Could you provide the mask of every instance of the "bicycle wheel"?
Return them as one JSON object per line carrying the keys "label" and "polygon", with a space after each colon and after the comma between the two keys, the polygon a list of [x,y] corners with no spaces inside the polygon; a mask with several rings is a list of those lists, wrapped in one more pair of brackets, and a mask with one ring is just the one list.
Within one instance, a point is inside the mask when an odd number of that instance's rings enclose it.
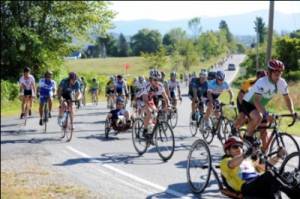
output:
{"label": "bicycle wheel", "polygon": [[67,140],[67,142],[70,142],[72,138],[73,133],[73,129],[71,121],[71,117],[69,112],[67,112],[66,121],[65,120],[64,130],[65,136]]}
{"label": "bicycle wheel", "polygon": [[44,105],[43,114],[44,129],[44,133],[48,132],[47,131],[48,114],[49,115],[47,103],[47,101]]}
{"label": "bicycle wheel", "polygon": [[142,119],[137,118],[134,122],[133,124],[132,131],[132,139],[134,147],[138,154],[141,155],[145,153],[148,147],[148,145],[147,141],[143,135],[143,132],[144,124]]}
{"label": "bicycle wheel", "polygon": [[197,122],[196,120],[192,120],[192,114],[190,115],[190,119],[189,126],[190,132],[193,138],[197,133],[198,129]]}
{"label": "bicycle wheel", "polygon": [[204,140],[200,139],[197,139],[192,145],[188,155],[187,162],[187,180],[191,188],[194,193],[202,193],[205,189],[209,182],[211,173],[212,162],[211,158],[210,151],[207,144]]}
{"label": "bicycle wheel", "polygon": [[292,172],[296,170],[300,171],[300,153],[295,152],[290,154],[285,158],[285,159],[282,164],[279,170],[279,174],[282,174],[286,172]]}
{"label": "bicycle wheel", "polygon": [[156,148],[159,155],[162,159],[164,161],[165,161],[169,160],[172,156],[174,152],[175,146],[175,142],[174,135],[172,129],[168,123],[166,122],[160,122],[153,130]]}
{"label": "bicycle wheel", "polygon": [[171,109],[168,114],[168,123],[173,130],[177,125],[178,119],[177,109]]}
{"label": "bicycle wheel", "polygon": [[[207,143],[207,144],[211,144],[213,140],[214,136],[215,135],[213,131],[215,130],[212,128],[209,129],[205,128],[205,123],[204,125],[205,120],[204,122],[205,119],[202,117],[200,121],[199,130],[199,131],[201,134],[203,138]],[[212,120],[209,116],[209,119],[212,125]]]}
{"label": "bicycle wheel", "polygon": [[231,135],[231,128],[233,125],[233,121],[227,120],[226,118],[221,121],[218,133],[219,137],[218,135],[220,141],[222,144],[223,146],[225,142]]}
{"label": "bicycle wheel", "polygon": [[106,118],[105,125],[105,138],[107,139],[109,137],[110,125],[110,121],[107,119]]}

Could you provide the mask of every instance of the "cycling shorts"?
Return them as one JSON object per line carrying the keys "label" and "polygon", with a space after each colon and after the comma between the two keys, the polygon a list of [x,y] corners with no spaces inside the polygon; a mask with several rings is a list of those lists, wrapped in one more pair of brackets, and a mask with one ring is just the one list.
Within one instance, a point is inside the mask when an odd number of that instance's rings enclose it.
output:
{"label": "cycling shorts", "polygon": [[52,97],[50,96],[40,96],[40,100],[39,98],[40,104],[43,104],[47,102],[48,98],[52,99]]}
{"label": "cycling shorts", "polygon": [[31,90],[26,90],[25,88],[24,92],[24,96],[32,96],[32,90],[30,89]]}

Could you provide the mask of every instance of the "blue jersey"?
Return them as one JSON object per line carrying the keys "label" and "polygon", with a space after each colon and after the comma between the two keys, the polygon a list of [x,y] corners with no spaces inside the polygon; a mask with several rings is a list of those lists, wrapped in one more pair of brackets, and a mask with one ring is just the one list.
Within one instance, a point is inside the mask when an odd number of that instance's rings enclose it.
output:
{"label": "blue jersey", "polygon": [[208,84],[206,80],[205,82],[201,84],[200,80],[198,79],[200,78],[192,78],[192,79],[189,86],[189,93],[192,94],[194,88],[195,90],[196,88],[197,92],[198,97],[204,96],[202,97],[207,97]]}
{"label": "blue jersey", "polygon": [[123,93],[124,89],[125,90],[124,86],[125,88],[125,84],[124,81],[116,81],[115,85],[116,89],[116,92],[119,93]]}
{"label": "blue jersey", "polygon": [[46,96],[44,97],[49,97],[53,96],[53,91],[56,90],[56,84],[54,80],[48,80],[44,78],[42,78],[39,82],[39,86],[40,90],[39,88],[40,95],[41,97]]}
{"label": "blue jersey", "polygon": [[60,87],[63,91],[64,92],[65,92],[69,93],[73,91],[78,92],[80,91],[80,85],[78,81],[76,80],[74,84],[72,85],[70,85],[69,80],[68,78],[64,79],[60,82],[59,88]]}
{"label": "blue jersey", "polygon": [[112,119],[114,120],[118,119],[119,116],[123,115],[124,117],[126,110],[124,109],[115,109],[110,112],[112,115]]}
{"label": "blue jersey", "polygon": [[209,90],[212,94],[213,98],[215,98],[219,97],[220,94],[224,91],[228,91],[230,89],[229,84],[225,81],[224,80],[221,84],[217,84],[217,82],[214,78],[214,80],[210,80],[208,83],[208,92]]}

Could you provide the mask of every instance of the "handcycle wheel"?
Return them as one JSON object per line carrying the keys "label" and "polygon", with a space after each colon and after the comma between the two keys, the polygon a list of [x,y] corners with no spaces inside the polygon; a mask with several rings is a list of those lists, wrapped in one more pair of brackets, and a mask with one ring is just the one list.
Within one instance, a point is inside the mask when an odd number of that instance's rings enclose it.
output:
{"label": "handcycle wheel", "polygon": [[106,119],[105,124],[105,138],[107,139],[109,137],[110,125],[110,120],[108,119]]}
{"label": "handcycle wheel", "polygon": [[73,129],[71,121],[71,117],[69,112],[67,112],[65,123],[63,126],[64,128],[64,133],[68,143],[69,142],[70,142],[72,138],[73,133]]}
{"label": "handcycle wheel", "polygon": [[192,120],[192,114],[190,115],[190,119],[189,126],[190,132],[193,138],[197,133],[198,129],[197,122],[196,120]]}
{"label": "handcycle wheel", "polygon": [[187,162],[187,180],[191,188],[194,193],[202,193],[205,189],[209,182],[212,168],[212,163],[210,151],[207,144],[204,140],[200,139],[198,139],[192,145],[188,155]]}
{"label": "handcycle wheel", "polygon": [[[294,137],[289,134],[285,133],[280,133],[278,134],[279,136],[277,140],[275,136],[271,142],[268,153],[267,154],[272,157],[272,156],[276,155],[280,147],[284,147],[287,153],[288,154],[292,154],[290,153],[296,152],[300,153],[299,145],[298,144]],[[285,156],[284,160],[286,158]]]}
{"label": "handcycle wheel", "polygon": [[[211,129],[206,129],[204,126],[204,121],[205,123],[204,119],[205,120],[203,116],[200,121],[199,131],[201,134],[203,138],[207,143],[207,144],[211,144],[213,140],[214,136],[213,130],[213,126]],[[212,125],[213,123],[211,117],[209,117],[209,119],[211,123]]]}
{"label": "handcycle wheel", "polygon": [[154,136],[156,148],[159,155],[161,157],[163,161],[165,161],[169,160],[172,156],[174,152],[175,148],[175,141],[173,131],[169,124],[166,122],[160,122],[154,129]]}
{"label": "handcycle wheel", "polygon": [[168,115],[168,123],[173,130],[177,125],[178,121],[178,115],[176,107],[174,110],[173,108],[168,112],[167,117]]}
{"label": "handcycle wheel", "polygon": [[138,154],[141,155],[145,153],[148,147],[148,144],[146,139],[143,135],[143,132],[144,124],[142,119],[136,118],[132,126],[132,139],[134,147]]}

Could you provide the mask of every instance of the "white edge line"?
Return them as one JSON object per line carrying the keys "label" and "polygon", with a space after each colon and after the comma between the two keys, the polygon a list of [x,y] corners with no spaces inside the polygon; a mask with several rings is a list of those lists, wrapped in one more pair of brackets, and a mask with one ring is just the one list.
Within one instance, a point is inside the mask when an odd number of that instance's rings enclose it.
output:
{"label": "white edge line", "polygon": [[[158,185],[146,180],[131,174],[118,169],[113,167],[113,166],[105,164],[101,165],[106,168],[122,175],[132,179],[135,181],[136,181],[145,185],[151,186],[157,189],[165,192],[178,197],[183,198],[190,198],[181,193],[168,188],[168,189],[163,187],[163,186]],[[82,152],[77,150],[74,148],[70,146],[67,146],[65,147],[83,157],[87,158],[91,158],[92,157]]]}

